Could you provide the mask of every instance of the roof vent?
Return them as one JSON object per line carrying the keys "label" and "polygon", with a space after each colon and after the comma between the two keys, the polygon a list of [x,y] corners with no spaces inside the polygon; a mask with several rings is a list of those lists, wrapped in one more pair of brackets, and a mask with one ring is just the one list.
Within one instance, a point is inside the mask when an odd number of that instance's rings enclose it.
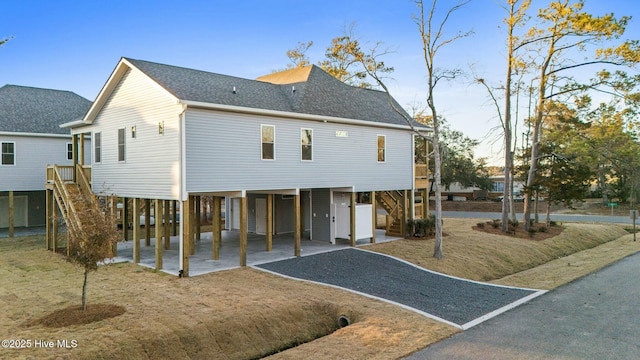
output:
{"label": "roof vent", "polygon": [[236,88],[234,85],[232,90],[233,94],[236,94],[237,92]]}
{"label": "roof vent", "polygon": [[292,86],[292,94],[296,92],[294,91],[296,91],[295,86]]}

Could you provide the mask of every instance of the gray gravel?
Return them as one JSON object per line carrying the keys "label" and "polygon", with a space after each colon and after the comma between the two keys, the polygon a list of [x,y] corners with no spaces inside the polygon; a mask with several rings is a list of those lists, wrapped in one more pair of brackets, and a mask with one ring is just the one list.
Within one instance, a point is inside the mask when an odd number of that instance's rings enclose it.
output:
{"label": "gray gravel", "polygon": [[346,249],[263,264],[256,267],[288,276],[337,286],[381,298],[401,304],[462,326],[492,312],[533,294],[532,290],[501,287],[462,280],[429,272],[406,263],[387,256],[357,249]]}

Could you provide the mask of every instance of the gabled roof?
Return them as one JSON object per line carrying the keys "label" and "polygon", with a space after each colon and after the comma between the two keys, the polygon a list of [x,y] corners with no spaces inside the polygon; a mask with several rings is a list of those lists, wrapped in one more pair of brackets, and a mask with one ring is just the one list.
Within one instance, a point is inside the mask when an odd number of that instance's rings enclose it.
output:
{"label": "gabled roof", "polygon": [[6,85],[0,88],[0,132],[40,133],[47,134],[69,134],[68,130],[59,127],[63,123],[82,118],[91,105],[90,101],[70,91],[55,90],[13,85]]}
{"label": "gabled roof", "polygon": [[[273,74],[252,80],[191,69],[126,58],[122,58],[124,62],[130,64],[148,76],[179,100],[193,102],[222,105],[342,118],[403,126],[408,126],[407,121],[390,106],[387,94],[381,91],[352,87],[341,82],[314,65]],[[393,100],[396,107],[402,111],[409,118],[411,117]],[[413,123],[423,129],[421,124]]]}

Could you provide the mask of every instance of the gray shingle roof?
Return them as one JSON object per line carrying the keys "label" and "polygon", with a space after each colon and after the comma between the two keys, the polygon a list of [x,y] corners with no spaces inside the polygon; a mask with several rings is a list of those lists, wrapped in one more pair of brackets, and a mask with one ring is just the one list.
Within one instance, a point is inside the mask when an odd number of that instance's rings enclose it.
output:
{"label": "gray shingle roof", "polygon": [[[176,97],[182,100],[299,113],[343,118],[397,125],[407,125],[406,119],[393,110],[385,93],[380,91],[353,87],[339,81],[315,65],[311,65],[303,70],[296,69],[281,73],[266,76],[253,80],[179,67],[126,58],[133,65],[155,81]],[[396,107],[403,111],[394,99]]]}
{"label": "gray shingle roof", "polygon": [[12,85],[6,85],[0,88],[0,131],[11,132],[58,134],[69,134],[69,130],[60,128],[60,124],[82,118],[91,105],[90,101],[70,91],[55,90]]}

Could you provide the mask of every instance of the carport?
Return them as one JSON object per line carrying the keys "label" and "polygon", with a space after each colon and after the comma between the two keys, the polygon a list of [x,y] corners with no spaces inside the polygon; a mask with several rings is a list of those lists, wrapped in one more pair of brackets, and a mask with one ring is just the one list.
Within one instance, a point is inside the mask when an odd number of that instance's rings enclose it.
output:
{"label": "carport", "polygon": [[[225,230],[221,232],[222,236],[218,261],[212,259],[212,232],[202,233],[200,239],[195,241],[195,254],[189,257],[190,267],[190,276],[196,276],[212,272],[236,268],[240,267],[240,232]],[[248,233],[247,238],[247,265],[251,266],[295,257],[291,250],[295,244],[294,234],[288,233],[273,235],[271,251],[267,251],[265,247],[266,236],[253,233]],[[335,245],[325,241],[317,241],[309,240],[308,231],[301,238],[300,256],[306,256],[352,247],[349,239],[337,239]],[[170,249],[163,249],[162,254],[163,272],[178,276],[180,268],[179,236],[170,236]],[[156,265],[155,238],[151,238],[150,246],[140,246],[140,265],[154,269]],[[115,262],[133,262],[133,240],[118,243],[118,256],[112,260]],[[377,242],[385,242],[399,239],[396,237],[387,237],[384,230],[376,230],[376,236]],[[371,244],[367,238],[356,241],[356,247]]]}

